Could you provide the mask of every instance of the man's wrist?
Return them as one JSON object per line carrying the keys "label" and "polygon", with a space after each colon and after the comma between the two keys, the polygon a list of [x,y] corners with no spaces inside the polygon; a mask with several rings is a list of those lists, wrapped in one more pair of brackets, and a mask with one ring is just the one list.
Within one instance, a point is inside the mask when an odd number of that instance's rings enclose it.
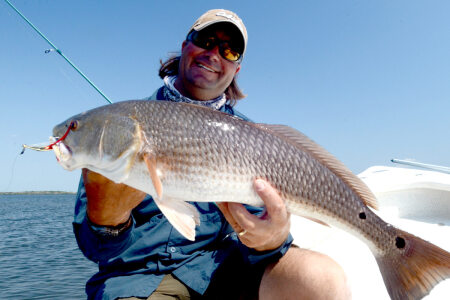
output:
{"label": "man's wrist", "polygon": [[290,233],[288,237],[284,242],[284,243],[277,248],[272,250],[261,251],[251,248],[246,247],[245,245],[241,243],[241,251],[246,254],[246,259],[252,264],[258,263],[262,261],[268,262],[272,262],[277,260],[285,254],[292,244],[293,238]]}
{"label": "man's wrist", "polygon": [[115,226],[101,225],[96,224],[91,221],[90,220],[88,216],[86,216],[87,222],[92,231],[101,236],[110,237],[116,237],[127,230],[129,228],[130,228],[133,222],[131,213],[129,217],[124,223],[119,224]]}

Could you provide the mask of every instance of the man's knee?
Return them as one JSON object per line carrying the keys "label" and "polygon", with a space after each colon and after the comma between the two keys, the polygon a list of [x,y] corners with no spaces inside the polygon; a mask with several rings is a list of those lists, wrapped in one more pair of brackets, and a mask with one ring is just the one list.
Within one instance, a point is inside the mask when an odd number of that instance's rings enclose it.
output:
{"label": "man's knee", "polygon": [[[308,290],[313,297],[308,299],[351,299],[351,294],[350,289],[345,272],[340,265],[336,263],[333,259],[326,255],[314,251],[304,250],[308,252],[304,254],[304,259],[298,267],[303,267],[305,271],[305,275],[301,277],[304,283],[310,287]],[[297,272],[302,272],[302,269],[298,269]]]}
{"label": "man's knee", "polygon": [[346,276],[342,268],[331,258],[321,253],[295,247],[290,249],[280,261],[267,267],[261,282],[260,291],[260,299],[350,299],[351,295]]}

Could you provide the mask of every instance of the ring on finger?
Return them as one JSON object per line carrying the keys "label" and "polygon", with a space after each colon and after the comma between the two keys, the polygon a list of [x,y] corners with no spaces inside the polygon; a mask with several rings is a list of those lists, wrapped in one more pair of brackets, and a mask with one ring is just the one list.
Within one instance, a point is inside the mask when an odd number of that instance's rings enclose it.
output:
{"label": "ring on finger", "polygon": [[248,231],[244,229],[243,231],[242,229],[242,231],[238,233],[239,238],[240,237],[244,236],[247,232]]}

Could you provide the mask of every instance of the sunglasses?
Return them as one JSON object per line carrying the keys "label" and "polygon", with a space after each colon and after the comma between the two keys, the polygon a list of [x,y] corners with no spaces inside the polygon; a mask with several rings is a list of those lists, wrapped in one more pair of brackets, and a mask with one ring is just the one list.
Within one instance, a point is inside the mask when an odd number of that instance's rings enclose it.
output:
{"label": "sunglasses", "polygon": [[218,46],[220,55],[225,59],[232,62],[237,62],[241,60],[243,51],[241,48],[243,47],[238,47],[234,45],[229,41],[225,41],[221,40],[217,37],[209,32],[199,31],[192,30],[188,35],[186,39],[187,41],[191,42],[196,46],[207,50],[211,50]]}

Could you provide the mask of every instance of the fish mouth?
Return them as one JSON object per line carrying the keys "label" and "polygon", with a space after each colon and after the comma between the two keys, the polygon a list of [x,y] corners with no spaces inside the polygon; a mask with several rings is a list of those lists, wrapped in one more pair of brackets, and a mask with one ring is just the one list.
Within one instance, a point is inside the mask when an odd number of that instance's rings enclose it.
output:
{"label": "fish mouth", "polygon": [[63,141],[58,137],[51,136],[49,139],[51,144],[50,145],[46,142],[47,143],[41,143],[29,145],[23,144],[23,149],[21,153],[22,154],[24,153],[25,149],[28,149],[36,151],[48,151],[53,150],[55,154],[56,158],[59,163],[63,163],[66,162],[71,159],[72,155],[72,151],[70,147],[63,143]]}
{"label": "fish mouth", "polygon": [[72,155],[72,151],[71,148],[67,145],[62,142],[64,141],[57,141],[60,139],[57,137],[53,137],[53,136],[49,138],[51,143],[54,143],[51,149],[54,151],[56,158],[59,163],[62,163],[67,161],[71,159]]}

